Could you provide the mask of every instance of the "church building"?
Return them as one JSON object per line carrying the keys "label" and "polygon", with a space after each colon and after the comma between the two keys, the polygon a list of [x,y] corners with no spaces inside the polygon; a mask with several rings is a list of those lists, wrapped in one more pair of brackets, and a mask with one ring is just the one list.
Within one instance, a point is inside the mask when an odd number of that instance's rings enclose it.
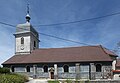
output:
{"label": "church building", "polygon": [[27,75],[34,78],[41,78],[60,79],[66,79],[70,78],[77,79],[75,78],[82,79],[111,79],[113,75],[112,70],[115,70],[116,59],[117,55],[112,52],[104,47],[100,45],[96,46],[85,46],[75,47],[57,48],[39,48],[39,42],[40,42],[38,33],[30,23],[30,20],[29,11],[26,16],[26,23],[22,24],[18,24],[16,28],[16,33],[14,34],[15,38],[15,55],[13,56],[2,64],[4,68],[5,67],[6,67],[10,68],[11,72],[14,72]]}

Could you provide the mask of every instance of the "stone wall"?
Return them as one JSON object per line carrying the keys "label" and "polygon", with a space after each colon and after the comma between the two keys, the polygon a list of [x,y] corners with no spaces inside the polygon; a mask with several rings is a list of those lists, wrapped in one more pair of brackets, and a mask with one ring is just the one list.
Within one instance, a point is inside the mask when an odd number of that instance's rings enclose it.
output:
{"label": "stone wall", "polygon": [[[56,64],[50,63],[52,64],[37,64],[35,65],[31,64],[27,65],[29,64],[23,65],[14,65],[15,72],[21,73],[25,73],[30,76],[34,76],[35,75],[39,78],[49,78],[51,77],[51,73],[50,69],[53,68],[54,76],[55,76],[60,79],[61,78],[67,79],[72,78],[77,79],[75,78],[80,79],[89,79],[93,80],[98,79],[110,79],[112,78],[108,78],[108,74],[112,72],[110,72],[112,67],[110,64],[102,63],[102,65],[101,72],[96,72],[96,68],[95,63],[62,63]],[[69,72],[64,72],[64,65],[68,65],[69,69]],[[43,70],[44,65],[48,66],[48,72],[44,72],[44,68]],[[26,67],[29,66],[30,68],[30,72],[27,72]],[[57,68],[56,69],[55,71],[55,64]],[[35,66],[36,68],[33,67]],[[56,70],[56,75],[55,73]]]}

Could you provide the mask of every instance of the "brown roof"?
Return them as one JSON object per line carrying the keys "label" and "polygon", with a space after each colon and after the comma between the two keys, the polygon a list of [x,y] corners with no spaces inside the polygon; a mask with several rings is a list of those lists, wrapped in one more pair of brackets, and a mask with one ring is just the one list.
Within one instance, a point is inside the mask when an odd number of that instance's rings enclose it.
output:
{"label": "brown roof", "polygon": [[112,56],[114,56],[118,57],[115,53],[111,51],[106,48],[104,48],[102,47],[104,51],[108,54]]}
{"label": "brown roof", "polygon": [[[84,62],[99,61],[112,61],[112,60],[109,55],[111,55],[111,52],[110,51],[106,49],[101,46],[84,46],[80,47],[76,47],[62,48],[57,48],[41,49],[43,48],[32,51],[32,53],[31,54],[23,55],[15,55],[3,63],[4,64],[14,64],[29,63],[47,63],[62,62]],[[115,54],[112,55],[116,56]]]}

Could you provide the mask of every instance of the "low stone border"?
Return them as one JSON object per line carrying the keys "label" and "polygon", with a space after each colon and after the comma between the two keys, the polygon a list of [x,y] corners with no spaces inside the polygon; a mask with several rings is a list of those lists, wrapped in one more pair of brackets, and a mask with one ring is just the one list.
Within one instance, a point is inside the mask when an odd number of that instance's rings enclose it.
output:
{"label": "low stone border", "polygon": [[77,81],[73,80],[60,80],[59,79],[60,83],[120,83],[120,80],[81,80]]}

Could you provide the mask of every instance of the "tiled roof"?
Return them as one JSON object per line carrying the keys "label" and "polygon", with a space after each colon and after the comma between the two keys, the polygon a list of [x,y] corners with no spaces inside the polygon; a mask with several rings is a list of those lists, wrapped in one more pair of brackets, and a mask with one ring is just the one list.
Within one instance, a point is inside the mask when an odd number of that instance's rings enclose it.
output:
{"label": "tiled roof", "polygon": [[15,55],[3,63],[4,64],[16,64],[31,63],[50,63],[65,62],[84,62],[99,61],[112,61],[111,57],[108,55],[112,55],[116,57],[116,55],[107,49],[103,48],[100,44],[100,46],[87,46],[77,47],[61,48],[54,48],[44,49],[40,48],[42,49],[37,49],[33,51],[32,52],[31,54],[23,55]]}

